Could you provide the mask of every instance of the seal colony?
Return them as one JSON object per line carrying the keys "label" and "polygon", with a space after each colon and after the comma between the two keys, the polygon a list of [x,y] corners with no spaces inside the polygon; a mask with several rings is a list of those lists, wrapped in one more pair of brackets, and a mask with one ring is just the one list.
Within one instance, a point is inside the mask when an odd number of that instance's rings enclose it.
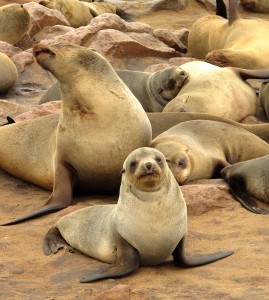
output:
{"label": "seal colony", "polygon": [[[127,70],[117,70],[116,72],[118,75],[128,87],[139,101],[146,112],[158,112],[162,111],[166,104],[176,96],[182,87],[188,80],[188,73],[179,67],[169,67],[169,68],[159,71],[153,73]],[[49,101],[61,99],[61,95],[59,83],[54,83],[41,98],[39,102],[41,104]]]}
{"label": "seal colony", "polygon": [[26,216],[13,221],[9,224],[21,221],[65,208],[72,202],[73,187],[79,192],[102,193],[110,193],[118,191],[120,180],[119,174],[124,160],[131,151],[139,147],[149,145],[151,138],[151,126],[147,116],[141,105],[127,87],[117,75],[107,60],[97,53],[83,47],[71,45],[48,46],[39,44],[34,47],[33,52],[38,63],[45,69],[50,71],[59,80],[63,99],[57,127],[54,116],[41,117],[36,119],[24,121],[0,128],[0,138],[2,142],[0,146],[0,156],[6,159],[1,159],[0,167],[9,173],[22,179],[53,191],[44,207]]}
{"label": "seal colony", "polygon": [[239,68],[233,68],[231,67],[223,68],[201,61],[192,61],[179,66],[189,75],[187,81],[179,91],[178,95],[165,106],[163,112],[182,112],[205,113],[230,119],[236,121],[240,121],[250,115],[255,115],[257,110],[258,105],[256,93],[253,89],[245,80],[250,79],[260,79],[269,78],[269,69],[254,70],[250,70]]}
{"label": "seal colony", "polygon": [[122,277],[134,271],[140,266],[148,266],[162,264],[172,253],[175,264],[184,267],[194,267],[210,263],[228,256],[234,253],[233,251],[219,252],[191,257],[185,256],[184,242],[187,230],[187,210],[185,201],[181,191],[167,164],[164,156],[158,151],[151,148],[143,147],[130,153],[123,164],[122,178],[119,197],[117,204],[107,205],[102,205],[80,209],[61,218],[50,230],[45,237],[43,249],[45,254],[57,253],[60,248],[65,247],[72,252],[74,248],[89,256],[111,264],[112,265],[100,269],[80,280],[80,282],[91,282],[101,279]]}
{"label": "seal colony", "polygon": [[220,171],[225,167],[230,164],[263,156],[269,155],[269,144],[265,142],[253,134],[241,128],[232,125],[214,121],[204,120],[192,120],[176,125],[158,136],[152,141],[151,146],[163,153],[166,158],[170,161],[169,166],[178,183],[182,185],[193,180],[213,178],[220,175]]}
{"label": "seal colony", "polygon": [[[238,0],[229,0],[229,15],[228,20],[218,15],[211,15],[200,18],[191,26],[188,41],[188,48],[193,57],[203,59],[208,62],[223,67],[230,66],[248,69],[258,69],[269,68],[269,41],[267,37],[269,33],[269,22],[259,18],[247,19],[241,18],[238,12]],[[224,6],[223,0],[217,0],[217,4],[221,2]]]}

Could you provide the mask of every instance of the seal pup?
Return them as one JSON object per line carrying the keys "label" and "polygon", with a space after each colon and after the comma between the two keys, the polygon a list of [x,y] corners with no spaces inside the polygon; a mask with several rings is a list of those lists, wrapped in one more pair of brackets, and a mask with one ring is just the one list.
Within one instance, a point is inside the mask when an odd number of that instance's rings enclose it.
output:
{"label": "seal pup", "polygon": [[150,146],[162,152],[166,158],[170,161],[169,166],[178,183],[182,185],[188,182],[200,179],[207,179],[220,177],[220,171],[227,165],[263,156],[269,154],[269,144],[259,138],[255,135],[239,127],[219,122],[206,120],[192,120],[176,125],[158,136],[152,142]]}
{"label": "seal pup", "polygon": [[269,13],[269,1],[267,0],[240,0],[240,4],[245,8],[252,11],[260,13]]}
{"label": "seal pup", "polygon": [[0,51],[0,64],[1,68],[0,77],[0,94],[2,94],[8,92],[16,83],[18,79],[18,72],[16,67],[12,60],[4,53],[1,53]]}
{"label": "seal pup", "polygon": [[[146,112],[161,112],[167,103],[174,98],[175,98],[180,90],[188,80],[188,73],[179,67],[170,67],[153,73],[147,72],[124,70],[115,70],[118,75],[128,87],[139,101]],[[59,83],[54,83],[40,99],[39,104],[42,104],[54,100],[60,100],[61,96]]]}
{"label": "seal pup", "polygon": [[30,16],[27,10],[23,6],[19,4],[14,3],[6,5],[0,7],[0,40],[8,43],[14,45],[27,33],[30,27]]}
{"label": "seal pup", "polygon": [[77,28],[81,26],[85,26],[89,24],[93,17],[90,12],[88,8],[82,3],[78,0],[40,0],[39,4],[48,8],[53,9],[59,10],[66,18],[72,27]]}
{"label": "seal pup", "polygon": [[218,15],[211,15],[200,18],[192,25],[188,38],[188,48],[192,57],[203,59],[208,62],[220,66],[230,66],[248,69],[258,69],[269,68],[269,41],[267,37],[269,33],[269,22],[259,18],[247,19],[242,19],[238,12],[238,0],[229,0],[229,15],[228,20]]}
{"label": "seal pup", "polygon": [[269,214],[269,210],[257,207],[256,203],[253,197],[262,201],[268,204],[269,202],[269,191],[268,187],[269,173],[269,155],[262,157],[241,162],[225,167],[221,172],[222,177],[227,181],[230,187],[231,191],[234,196],[241,204],[245,208],[254,213],[261,214]]}
{"label": "seal pup", "polygon": [[79,282],[89,282],[101,279],[121,277],[134,271],[140,266],[148,266],[160,264],[172,254],[176,264],[183,267],[193,267],[207,264],[231,255],[234,251],[220,252],[204,255],[199,255],[195,257],[185,257],[184,241],[187,230],[187,209],[183,195],[168,166],[165,157],[158,151],[151,148],[144,147],[135,150],[127,157],[123,165],[122,178],[119,196],[117,204],[93,206],[78,210],[61,218],[49,231],[45,236],[43,248],[46,255],[57,253],[60,248],[64,247],[70,250],[74,248],[89,256],[111,264],[111,265],[98,270],[83,279]]}
{"label": "seal pup", "polygon": [[13,223],[62,209],[71,203],[73,187],[79,192],[96,193],[117,193],[120,183],[120,178],[119,174],[124,160],[131,151],[142,146],[148,146],[151,140],[151,126],[147,116],[141,105],[127,87],[117,75],[107,60],[97,53],[84,47],[72,45],[65,45],[49,46],[38,44],[32,49],[38,63],[45,69],[51,72],[59,80],[63,99],[61,107],[60,116],[46,116],[1,127],[0,132],[0,138],[2,142],[0,146],[0,157],[5,158],[0,160],[0,167],[9,173],[22,179],[53,191],[44,207],[26,216],[11,222]]}
{"label": "seal pup", "polygon": [[251,70],[229,67],[223,68],[201,61],[191,61],[180,66],[183,70],[189,74],[188,81],[184,84],[175,98],[168,103],[163,110],[165,112],[184,112],[205,113],[230,119],[236,121],[240,121],[250,115],[256,115],[258,108],[258,103],[256,94],[254,90],[245,80],[250,79],[260,79],[269,78],[269,69]]}

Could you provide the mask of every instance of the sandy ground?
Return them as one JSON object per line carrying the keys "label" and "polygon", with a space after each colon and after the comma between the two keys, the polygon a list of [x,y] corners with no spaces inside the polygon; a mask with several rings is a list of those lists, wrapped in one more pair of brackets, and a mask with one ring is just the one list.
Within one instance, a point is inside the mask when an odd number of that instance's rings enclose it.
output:
{"label": "sandy ground", "polygon": [[[189,231],[187,249],[189,253],[235,250],[235,255],[207,266],[191,269],[181,269],[174,266],[170,257],[165,264],[159,266],[139,268],[135,273],[117,280],[111,279],[89,284],[80,284],[78,279],[102,263],[76,252],[72,254],[61,250],[57,255],[45,256],[42,252],[42,242],[44,235],[53,224],[62,216],[79,208],[91,205],[110,203],[115,203],[117,197],[99,197],[91,196],[76,198],[72,206],[60,212],[46,216],[26,223],[8,227],[0,227],[0,299],[94,299],[102,292],[120,284],[127,284],[131,290],[131,299],[195,299],[269,299],[269,272],[268,248],[269,238],[269,227],[268,216],[255,215],[245,210],[227,194],[227,201],[223,201],[219,208],[217,203],[202,214],[189,213]],[[41,206],[46,200],[50,193],[37,187],[14,178],[0,171],[0,222],[7,221]],[[147,22],[155,28],[165,28],[174,30],[189,27],[196,18],[208,13],[202,5],[190,0],[190,6],[178,13],[165,11],[142,17],[140,21]],[[210,199],[210,193],[195,205],[200,206],[202,202],[207,203]],[[0,1],[0,5],[9,3],[12,1]],[[15,1],[21,3],[28,1]]]}

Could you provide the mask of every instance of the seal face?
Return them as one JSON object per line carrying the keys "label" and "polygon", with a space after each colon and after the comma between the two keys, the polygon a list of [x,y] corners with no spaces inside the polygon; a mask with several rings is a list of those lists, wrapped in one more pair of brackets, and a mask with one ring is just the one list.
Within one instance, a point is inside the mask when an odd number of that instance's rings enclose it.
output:
{"label": "seal face", "polygon": [[119,198],[117,204],[113,205],[94,206],[78,210],[60,219],[50,230],[45,237],[43,248],[46,255],[57,252],[60,248],[64,247],[72,251],[74,247],[87,255],[112,264],[99,270],[80,280],[83,282],[88,282],[106,278],[121,277],[135,270],[141,265],[154,265],[159,264],[166,260],[169,255],[173,255],[175,263],[184,267],[192,267],[209,263],[233,254],[233,251],[215,253],[207,255],[199,255],[195,257],[185,257],[184,248],[184,236],[187,230],[187,213],[185,201],[179,187],[167,165],[166,160],[162,153],[152,148],[143,147],[135,150],[129,154],[123,165],[122,178]]}
{"label": "seal face", "polygon": [[[12,147],[9,142],[0,144],[0,153],[5,160],[0,161],[0,167],[14,175],[48,189],[53,189],[53,193],[44,207],[34,214],[35,216],[64,208],[70,204],[73,190],[88,193],[114,193],[118,190],[120,183],[119,174],[124,160],[131,151],[142,146],[147,146],[151,139],[151,126],[146,114],[139,102],[127,87],[117,75],[111,65],[100,54],[83,47],[66,45],[48,46],[39,44],[34,47],[33,52],[39,64],[54,75],[59,82],[62,95],[62,102],[60,116],[57,124],[57,116],[16,123],[11,126],[5,126],[1,128],[0,135],[2,140],[12,140],[12,144],[16,147],[16,151],[11,151]],[[24,172],[24,161],[29,161],[28,172]],[[40,126],[44,126],[45,130],[40,130]]]}

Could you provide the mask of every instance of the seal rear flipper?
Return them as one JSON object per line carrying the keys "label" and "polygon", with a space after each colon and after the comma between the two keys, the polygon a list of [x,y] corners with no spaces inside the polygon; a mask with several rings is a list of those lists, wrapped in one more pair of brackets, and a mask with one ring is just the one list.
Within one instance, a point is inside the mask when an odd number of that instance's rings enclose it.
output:
{"label": "seal rear flipper", "polygon": [[252,212],[258,214],[269,214],[269,210],[257,207],[257,205],[254,199],[248,192],[245,185],[244,181],[242,177],[238,175],[233,175],[235,176],[230,176],[228,179],[228,183],[232,194],[235,198],[243,207]]}
{"label": "seal rear flipper", "polygon": [[69,250],[68,251],[73,253],[74,251],[74,249],[69,245],[67,243],[63,238],[60,233],[58,229],[56,227],[52,227],[47,233],[44,239],[43,244],[43,251],[45,255],[49,255],[52,253],[54,254],[58,252],[61,248],[65,248]]}
{"label": "seal rear flipper", "polygon": [[116,262],[109,266],[108,267],[102,268],[93,273],[86,277],[80,279],[80,282],[83,283],[91,282],[102,279],[115,278],[121,277],[126,275],[136,270],[139,266],[139,255],[136,249],[127,242],[122,237],[117,248],[117,255]]}
{"label": "seal rear flipper", "polygon": [[204,254],[187,257],[185,254],[185,250],[184,246],[185,242],[185,237],[183,237],[177,246],[172,254],[173,255],[174,261],[178,266],[187,268],[200,266],[203,265],[211,263],[224,258],[233,254],[235,252],[233,251],[221,252],[217,252],[209,254]]}

